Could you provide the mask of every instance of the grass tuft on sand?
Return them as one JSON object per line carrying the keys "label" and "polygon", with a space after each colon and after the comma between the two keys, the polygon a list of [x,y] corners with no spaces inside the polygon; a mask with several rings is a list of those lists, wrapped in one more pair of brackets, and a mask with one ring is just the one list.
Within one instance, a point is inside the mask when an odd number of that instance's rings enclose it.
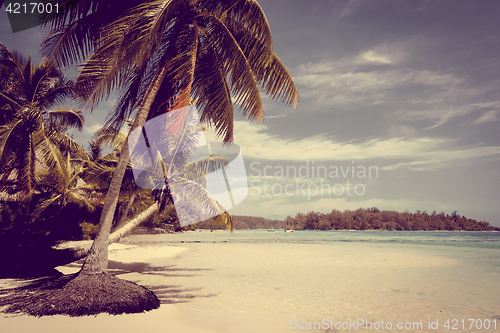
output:
{"label": "grass tuft on sand", "polygon": [[3,291],[4,295],[0,299],[0,306],[7,306],[1,311],[7,313],[23,313],[38,317],[45,316],[60,315],[77,316],[96,315],[100,313],[107,313],[115,315],[127,313],[137,313],[157,309],[160,305],[160,301],[153,292],[135,283],[120,279],[109,273],[104,273],[91,275],[75,273],[77,274],[37,279],[30,282],[24,286],[11,289],[7,291]]}

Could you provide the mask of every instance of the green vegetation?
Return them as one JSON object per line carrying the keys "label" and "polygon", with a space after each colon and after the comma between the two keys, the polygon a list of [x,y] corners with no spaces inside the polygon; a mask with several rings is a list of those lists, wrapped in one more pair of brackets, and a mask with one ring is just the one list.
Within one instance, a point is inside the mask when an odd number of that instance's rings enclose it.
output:
{"label": "green vegetation", "polygon": [[[395,231],[437,230],[462,231],[500,231],[498,227],[490,226],[488,222],[481,222],[459,215],[456,211],[449,215],[442,212],[438,214],[435,211],[431,214],[419,211],[415,213],[390,211],[382,211],[374,207],[367,209],[358,209],[355,211],[346,210],[342,212],[338,210],[333,210],[329,213],[324,213],[310,212],[306,214],[299,213],[294,217],[288,216],[284,221],[264,219],[260,217],[240,216],[233,216],[236,229],[282,229],[305,230],[382,230]],[[212,229],[217,227],[207,221],[198,224],[198,228],[203,228]]]}

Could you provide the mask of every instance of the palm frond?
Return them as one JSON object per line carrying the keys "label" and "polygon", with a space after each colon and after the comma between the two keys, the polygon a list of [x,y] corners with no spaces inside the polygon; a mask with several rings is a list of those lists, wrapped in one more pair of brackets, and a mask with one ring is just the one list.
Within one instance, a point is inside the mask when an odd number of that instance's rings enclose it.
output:
{"label": "palm frond", "polygon": [[58,195],[42,201],[43,202],[39,203],[31,215],[31,219],[34,221],[39,218],[44,211],[51,205],[56,202],[61,198],[62,198],[62,194],[58,194]]}
{"label": "palm frond", "polygon": [[212,12],[224,22],[231,21],[241,22],[248,30],[251,35],[256,37],[268,47],[272,49],[273,45],[273,41],[270,27],[264,12],[256,0],[222,0],[216,1],[206,0],[202,0],[197,3],[206,12]]}
{"label": "palm frond", "polygon": [[116,148],[121,147],[125,142],[126,136],[121,133],[113,127],[103,127],[95,132],[96,139],[94,140],[94,144],[99,147],[105,144]]}
{"label": "palm frond", "polygon": [[87,183],[91,183],[96,184],[100,188],[108,188],[112,177],[115,171],[115,167],[108,166],[98,163],[90,162],[90,166],[86,168],[84,175],[84,179]]}
{"label": "palm frond", "polygon": [[297,90],[291,76],[283,64],[273,51],[272,45],[267,44],[251,33],[247,27],[241,21],[227,19],[224,21],[235,38],[245,54],[250,64],[258,82],[269,96],[274,99],[276,98],[281,100],[295,108],[298,104],[299,99]]}
{"label": "palm frond", "polygon": [[7,93],[1,93],[0,91],[0,99],[3,99],[4,101],[4,103],[9,103],[15,106],[16,107],[20,108],[21,106],[21,104],[12,97],[14,96],[9,96],[9,94]]}
{"label": "palm frond", "polygon": [[23,127],[23,119],[16,119],[16,120],[7,125],[0,126],[0,167],[4,166],[12,155],[13,151],[14,153],[18,147],[19,139],[24,132]]}
{"label": "palm frond", "polygon": [[209,174],[217,171],[223,168],[226,168],[229,164],[229,160],[225,157],[219,154],[215,154],[203,159],[197,160],[193,162],[187,164],[178,170],[180,177],[185,178],[190,180],[194,180],[197,178],[204,177]]}
{"label": "palm frond", "polygon": [[209,16],[206,31],[207,42],[217,55],[219,60],[218,65],[222,67],[225,73],[227,73],[229,80],[229,84],[235,103],[239,105],[245,115],[258,121],[262,120],[263,114],[263,108],[257,83],[251,67],[244,53],[234,37],[228,29],[217,17]]}
{"label": "palm frond", "polygon": [[174,202],[180,222],[182,220],[186,221],[195,220],[193,223],[207,219],[224,213],[226,210],[203,186],[193,181],[176,176],[169,179],[169,186],[174,197]]}
{"label": "palm frond", "polygon": [[224,142],[231,142],[233,138],[234,123],[233,118],[234,113],[233,104],[229,87],[226,78],[228,73],[222,66],[220,61],[212,48],[208,45],[203,44],[200,50],[195,73],[195,79],[193,83],[193,95],[197,100],[196,106],[202,111],[201,121],[206,121],[212,123],[216,129],[219,136],[223,136]]}
{"label": "palm frond", "polygon": [[94,0],[62,0],[58,6],[64,9],[62,13],[54,13],[43,16],[43,22],[42,26],[50,29],[50,32],[42,44],[42,55],[49,59],[54,60],[59,66],[67,66],[73,63],[84,60],[88,54],[92,52],[95,44],[102,35],[102,28],[114,21],[130,8],[142,3],[140,0],[121,0],[119,8],[116,6],[111,6],[106,2]]}
{"label": "palm frond", "polygon": [[87,211],[91,212],[95,211],[95,206],[91,204],[89,200],[85,197],[73,191],[69,191],[66,193],[66,197],[68,202],[72,202],[77,204],[81,207],[83,206]]}
{"label": "palm frond", "polygon": [[59,72],[59,76],[50,76],[46,77],[44,81],[40,82],[40,84],[37,89],[34,99],[43,111],[48,110],[54,106],[59,105],[63,102],[70,98],[74,98],[74,82],[70,80],[64,78],[63,74]]}
{"label": "palm frond", "polygon": [[37,144],[37,149],[40,153],[44,163],[50,173],[53,174],[58,181],[57,185],[60,192],[64,192],[65,184],[69,181],[70,177],[69,171],[65,166],[66,162],[59,149],[48,139],[42,136]]}
{"label": "palm frond", "polygon": [[71,127],[75,127],[82,131],[84,123],[84,118],[82,112],[72,108],[62,107],[57,109],[53,110],[47,112],[49,119],[50,123],[58,127],[63,127],[67,126]]}
{"label": "palm frond", "polygon": [[21,158],[19,170],[20,170],[20,174],[18,176],[21,187],[24,191],[29,192],[34,188],[36,183],[35,174],[35,161],[36,157],[34,152],[35,142],[36,138],[32,137],[35,135],[28,134],[26,142],[27,146],[22,153]]}
{"label": "palm frond", "polygon": [[[89,100],[91,106],[95,105],[102,99],[107,97],[118,85],[127,80],[130,75],[137,71],[136,64],[144,64],[154,57],[154,52],[158,45],[158,35],[151,32],[170,26],[171,20],[175,18],[174,14],[177,7],[178,1],[156,0],[145,3],[133,8],[102,31],[102,37],[98,42],[98,47],[95,52],[86,63],[77,81],[78,93]],[[155,15],[143,16],[144,8]]]}
{"label": "palm frond", "polygon": [[235,228],[234,223],[234,221],[231,215],[227,211],[212,218],[211,217],[211,221],[215,224],[221,226],[223,226],[230,229],[231,232],[233,232]]}
{"label": "palm frond", "polygon": [[63,151],[70,151],[72,152],[81,158],[88,161],[91,157],[89,153],[77,142],[67,134],[53,127],[45,130],[45,134],[48,140],[53,144]]}
{"label": "palm frond", "polygon": [[61,67],[65,67],[75,62],[83,60],[86,55],[90,53],[93,47],[95,36],[94,29],[89,29],[90,24],[91,25],[95,15],[88,15],[75,22],[52,29],[45,38],[41,45],[41,54],[54,61]]}

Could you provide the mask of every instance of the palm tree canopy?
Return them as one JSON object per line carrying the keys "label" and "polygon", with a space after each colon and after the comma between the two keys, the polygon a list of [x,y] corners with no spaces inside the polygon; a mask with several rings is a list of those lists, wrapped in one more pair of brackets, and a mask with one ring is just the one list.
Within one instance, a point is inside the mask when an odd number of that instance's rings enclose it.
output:
{"label": "palm tree canopy", "polygon": [[98,41],[101,35],[101,29],[116,20],[126,11],[142,3],[142,0],[121,0],[118,6],[114,3],[108,1],[90,0],[59,0],[60,13],[53,12],[42,17],[43,22],[42,26],[51,30],[41,45],[41,52],[43,56],[52,60],[60,66],[66,66],[83,60],[93,51],[95,43]]}
{"label": "palm tree canopy", "polygon": [[64,132],[71,126],[82,130],[84,119],[81,111],[61,106],[62,101],[73,97],[74,83],[66,78],[58,68],[50,61],[44,60],[37,66],[33,65],[31,58],[25,59],[18,54],[7,49],[4,45],[0,43],[0,108],[2,122],[0,128],[0,171],[2,178],[0,183],[2,190],[6,180],[12,172],[16,171],[19,180],[18,187],[26,193],[32,190],[36,183],[36,163],[50,170],[58,167],[57,156],[57,151],[70,152],[83,158],[88,156],[84,149],[75,141]]}
{"label": "palm tree canopy", "polygon": [[77,81],[79,94],[88,99],[92,106],[108,96],[115,88],[120,87],[121,97],[107,122],[118,129],[143,102],[151,83],[161,67],[168,70],[149,114],[149,119],[178,107],[186,106],[191,98],[195,100],[203,121],[214,127],[226,143],[232,141],[233,129],[233,102],[250,118],[259,121],[264,117],[259,87],[267,94],[295,107],[298,102],[298,94],[292,79],[285,67],[274,53],[270,29],[266,17],[255,0],[215,1],[200,0],[192,1],[155,0],[146,2],[130,10],[112,24],[103,29],[95,52],[86,63]]}

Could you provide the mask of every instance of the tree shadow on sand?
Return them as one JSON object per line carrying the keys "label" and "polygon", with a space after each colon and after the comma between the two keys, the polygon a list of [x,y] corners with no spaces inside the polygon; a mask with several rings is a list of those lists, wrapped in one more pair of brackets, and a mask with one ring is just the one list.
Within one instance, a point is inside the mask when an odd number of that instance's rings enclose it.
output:
{"label": "tree shadow on sand", "polygon": [[[109,261],[107,269],[117,276],[134,272],[139,273],[142,275],[152,275],[168,277],[192,277],[197,276],[199,272],[212,270],[211,269],[193,268],[182,268],[175,265],[163,266],[155,266],[142,262],[126,263],[113,261]],[[195,298],[204,297],[212,297],[217,295],[215,294],[206,294],[200,293],[201,288],[184,288],[179,285],[145,285],[145,287],[154,292],[159,299],[161,304],[166,304],[185,303]]]}
{"label": "tree shadow on sand", "polygon": [[[109,274],[96,274],[84,279],[80,278],[78,273],[56,276],[49,276],[33,279],[15,279],[16,287],[0,289],[0,312],[15,314],[27,314],[40,317],[41,316],[62,314],[72,316],[95,315],[104,312],[111,314],[134,313],[147,311],[157,308],[162,304],[184,303],[199,297],[212,297],[216,294],[204,294],[200,293],[201,288],[184,288],[178,285],[163,285],[141,286],[133,282],[115,277],[115,276],[134,272],[146,275],[161,275],[167,277],[180,276],[185,277],[196,276],[196,272],[206,270],[202,269],[180,268],[173,266],[151,266],[144,262],[126,263],[109,261]],[[79,268],[79,263],[73,263],[69,267]]]}

